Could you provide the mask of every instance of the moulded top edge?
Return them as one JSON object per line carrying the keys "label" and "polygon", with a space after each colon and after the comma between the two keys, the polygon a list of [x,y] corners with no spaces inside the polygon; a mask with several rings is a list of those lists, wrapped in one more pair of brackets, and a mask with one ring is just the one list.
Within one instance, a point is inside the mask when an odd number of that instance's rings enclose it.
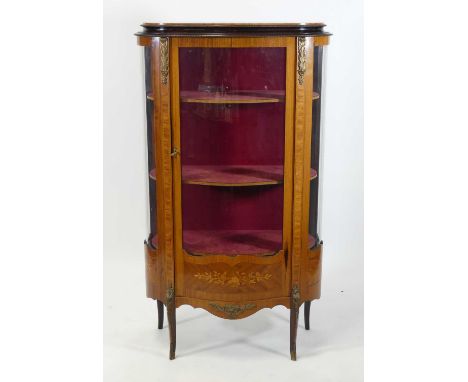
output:
{"label": "moulded top edge", "polygon": [[244,27],[252,28],[259,27],[323,27],[327,25],[319,22],[315,23],[156,23],[147,22],[140,25],[146,27],[165,27],[163,26],[172,27],[184,28],[189,27],[199,27],[203,28],[208,27],[227,27],[225,28]]}
{"label": "moulded top edge", "polygon": [[323,23],[145,23],[141,25],[144,29],[143,31],[136,33],[136,35],[143,36],[148,36],[171,35],[175,36],[194,35],[218,36],[227,35],[330,35],[330,33],[322,30],[327,25]]}

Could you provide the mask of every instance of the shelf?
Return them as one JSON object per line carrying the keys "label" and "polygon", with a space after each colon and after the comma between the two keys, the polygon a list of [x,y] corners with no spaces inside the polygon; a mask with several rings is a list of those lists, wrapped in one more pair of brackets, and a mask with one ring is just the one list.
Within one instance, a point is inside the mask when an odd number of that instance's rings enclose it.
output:
{"label": "shelf", "polygon": [[[187,230],[183,232],[183,248],[189,253],[193,255],[220,255],[233,256],[242,255],[265,256],[272,255],[282,249],[282,230]],[[315,243],[314,237],[309,236],[309,247],[312,247]]]}
{"label": "shelf", "polygon": [[282,100],[278,97],[273,97],[267,93],[264,95],[256,94],[252,92],[251,94],[243,92],[237,93],[214,93],[195,91],[181,91],[180,96],[181,102],[188,103],[198,103],[221,104],[246,104],[269,103],[276,103]]}
{"label": "shelf", "polygon": [[[235,94],[228,94],[212,93],[193,91],[181,91],[181,101],[188,103],[202,103],[225,104],[234,104],[257,103],[272,103],[281,102],[284,98],[284,91],[269,91],[260,90],[256,91],[240,91]],[[319,99],[320,97],[319,93],[313,91],[313,100]],[[153,93],[147,94],[147,99],[154,101]]]}
{"label": "shelf", "polygon": [[220,230],[218,231],[212,230],[183,231],[183,246],[185,250],[191,254],[198,255],[225,255],[229,256],[242,255],[253,255],[260,256],[271,255],[279,251],[282,247],[282,231],[278,230]]}
{"label": "shelf", "polygon": [[183,183],[190,184],[231,187],[234,186],[255,186],[279,184],[283,182],[283,166],[279,165],[277,166],[182,166],[183,176]]}
{"label": "shelf", "polygon": [[[244,255],[266,256],[272,255],[280,250],[282,246],[282,230],[187,230],[183,232],[183,248],[191,254],[196,255],[225,255],[229,256]],[[151,240],[151,244],[154,248],[158,249],[158,235],[154,234]],[[311,248],[315,245],[315,238],[309,234],[308,239],[308,247]]]}
{"label": "shelf", "polygon": [[[263,166],[184,166],[183,164],[182,169],[183,174],[182,178],[182,182],[186,184],[226,187],[241,187],[283,184],[283,166],[279,165]],[[310,180],[317,178],[317,171],[311,168]],[[151,179],[156,180],[156,170],[152,169],[149,175]]]}

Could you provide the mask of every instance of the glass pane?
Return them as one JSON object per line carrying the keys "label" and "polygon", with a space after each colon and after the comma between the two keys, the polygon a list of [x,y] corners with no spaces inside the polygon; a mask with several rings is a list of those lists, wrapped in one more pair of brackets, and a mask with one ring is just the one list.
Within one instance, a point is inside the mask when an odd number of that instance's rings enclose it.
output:
{"label": "glass pane", "polygon": [[150,208],[149,220],[150,240],[153,246],[157,247],[157,239],[156,196],[156,180],[155,157],[155,149],[153,139],[153,112],[154,114],[152,87],[151,68],[151,55],[152,51],[151,47],[144,47],[145,83],[146,113],[147,152],[148,158],[148,169],[149,173],[148,190],[148,200]]}
{"label": "glass pane", "polygon": [[229,255],[271,255],[282,249],[283,210],[283,183],[285,104],[286,48],[179,48],[180,113],[183,247],[188,253],[202,255],[218,254]]}
{"label": "glass pane", "polygon": [[309,222],[309,234],[315,239],[311,242],[312,246],[320,241],[320,217],[321,211],[320,194],[321,196],[320,188],[321,184],[320,180],[321,170],[320,171],[322,153],[320,149],[321,141],[321,112],[323,99],[322,82],[322,73],[324,48],[321,46],[314,47],[314,69],[313,90],[314,94],[312,112],[312,127],[311,150],[311,170],[310,193]]}

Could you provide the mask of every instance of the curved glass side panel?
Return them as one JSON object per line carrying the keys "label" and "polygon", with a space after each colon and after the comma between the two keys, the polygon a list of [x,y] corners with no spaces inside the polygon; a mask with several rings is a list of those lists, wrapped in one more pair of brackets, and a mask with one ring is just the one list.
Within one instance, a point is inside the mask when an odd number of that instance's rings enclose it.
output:
{"label": "curved glass side panel", "polygon": [[322,158],[323,156],[321,148],[323,134],[321,123],[323,119],[322,112],[322,106],[324,97],[323,79],[323,75],[322,71],[325,48],[321,46],[314,47],[314,67],[313,90],[312,124],[311,145],[311,169],[310,192],[309,217],[309,234],[315,238],[315,243],[318,244],[321,239],[320,233],[321,217],[321,204],[322,166]]}
{"label": "curved glass side panel", "polygon": [[153,101],[151,66],[152,47],[144,47],[144,61],[145,85],[146,127],[147,147],[148,179],[148,192],[149,214],[148,220],[149,220],[148,228],[150,233],[149,238],[153,246],[157,247],[157,226],[156,203],[156,176],[155,147],[153,133],[154,108]]}

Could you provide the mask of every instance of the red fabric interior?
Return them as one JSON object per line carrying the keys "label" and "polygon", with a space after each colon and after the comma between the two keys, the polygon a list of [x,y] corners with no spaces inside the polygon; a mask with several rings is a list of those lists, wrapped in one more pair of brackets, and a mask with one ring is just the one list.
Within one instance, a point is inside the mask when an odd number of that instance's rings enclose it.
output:
{"label": "red fabric interior", "polygon": [[282,232],[279,230],[227,230],[205,231],[198,230],[194,231],[184,231],[184,248],[189,252],[196,254],[200,253],[213,255],[222,254],[230,256],[239,255],[261,255],[272,254],[278,251],[282,248]]}
{"label": "red fabric interior", "polygon": [[[204,91],[209,99],[210,92],[225,93],[255,93],[267,97],[266,93],[279,95],[279,102],[269,103],[225,103],[221,104],[180,102],[182,180],[207,180],[211,182],[236,184],[283,178],[284,146],[284,105],[286,48],[179,48],[180,73],[180,94],[194,94],[187,92]],[[251,187],[219,187],[182,184],[182,208],[183,246],[188,252],[211,254],[262,254],[276,252],[282,248],[283,200],[283,185]]]}
{"label": "red fabric interior", "polygon": [[[281,181],[283,177],[284,147],[284,133],[286,48],[179,48],[180,75],[179,79],[182,101],[180,107],[182,180],[233,184],[253,183],[273,180]],[[193,254],[264,255],[279,251],[282,247],[283,205],[283,184],[273,185],[230,187],[188,184],[182,183],[182,209],[183,247]],[[184,97],[206,98],[210,101],[213,96],[224,101],[219,104],[191,102],[184,102]],[[278,102],[264,103],[247,103],[253,96],[276,98]],[[309,236],[309,245],[314,246],[314,238]],[[157,247],[157,235],[151,241]],[[317,175],[315,170],[311,170],[311,178]],[[150,176],[155,179],[155,172],[151,171]],[[233,93],[246,96],[232,97]]]}
{"label": "red fabric interior", "polygon": [[248,104],[236,104],[230,105],[216,104],[181,103],[181,151],[182,165],[282,165],[284,160],[284,103]]}
{"label": "red fabric interior", "polygon": [[183,184],[182,189],[183,230],[244,230],[248,229],[255,230],[281,230],[283,219],[283,187],[279,185],[255,187],[218,187]]}
{"label": "red fabric interior", "polygon": [[[219,255],[219,254],[231,256],[242,255],[254,255],[259,256],[272,254],[278,251],[282,248],[282,233],[278,230],[265,230],[261,231],[255,230],[219,230],[207,231],[198,230],[194,231],[184,231],[184,249],[190,253],[194,254],[213,255]],[[309,249],[315,245],[315,239],[309,234]],[[154,236],[151,241],[154,247],[158,247],[157,236]]]}
{"label": "red fabric interior", "polygon": [[[285,80],[286,48],[179,48],[179,66],[180,70],[179,81],[181,90],[199,90],[199,86],[202,82],[206,84],[207,80],[213,85],[232,91],[241,90],[285,90]],[[206,65],[209,65],[209,79],[204,73]]]}
{"label": "red fabric interior", "polygon": [[[182,165],[282,165],[284,160],[284,117],[285,107],[284,102],[255,104],[206,104],[181,102],[181,151]],[[181,93],[193,92],[207,87],[218,92],[245,92],[254,91],[258,93],[285,94],[285,68],[286,52],[285,48],[179,48],[180,75],[179,77]],[[208,64],[210,70],[204,71]]]}

